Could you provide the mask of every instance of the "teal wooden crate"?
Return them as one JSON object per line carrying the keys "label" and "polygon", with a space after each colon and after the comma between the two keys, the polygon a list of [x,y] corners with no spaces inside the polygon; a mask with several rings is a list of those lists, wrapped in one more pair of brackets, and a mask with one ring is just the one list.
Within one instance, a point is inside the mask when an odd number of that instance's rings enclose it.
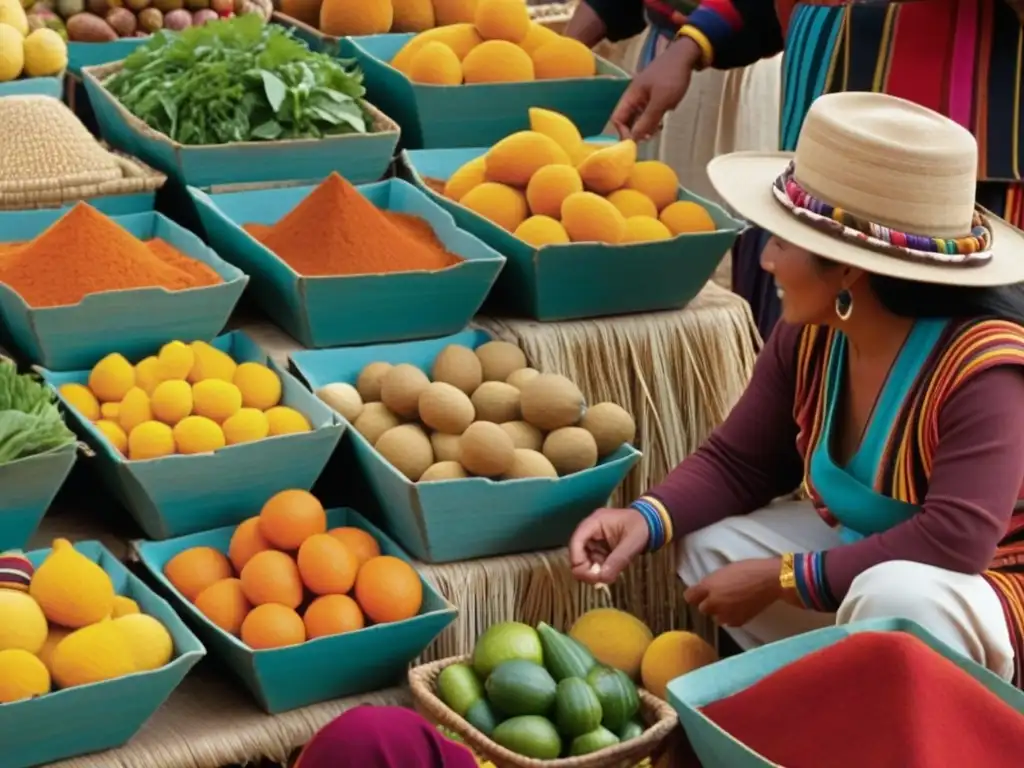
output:
{"label": "teal wooden crate", "polygon": [[331,136],[322,138],[275,141],[253,141],[219,145],[189,146],[183,145],[152,129],[122,106],[102,83],[122,67],[119,62],[98,67],[87,67],[82,73],[85,86],[103,138],[113,146],[139,158],[184,184],[202,188],[230,184],[322,179],[334,170],[355,184],[376,181],[385,175],[393,159],[399,138],[398,124],[376,108],[370,107],[376,121],[371,133]]}
{"label": "teal wooden crate", "polygon": [[0,83],[0,97],[16,95],[44,95],[59,99],[63,97],[64,78],[59,76],[46,77],[26,78]]}
{"label": "teal wooden crate", "polygon": [[68,42],[68,70],[76,76],[81,77],[83,69],[106,64],[123,60],[138,47],[148,41],[149,37],[121,38],[114,41],[97,43],[89,42]]}
{"label": "teal wooden crate", "polygon": [[630,82],[629,74],[598,56],[598,76],[590,78],[546,80],[517,83],[476,84],[449,86],[415,84],[388,63],[415,34],[388,34],[341,39],[340,56],[357,60],[364,72],[368,98],[395,119],[402,129],[404,147],[422,149],[489,146],[512,133],[529,128],[528,111],[531,107],[551,109],[564,114],[587,136],[603,131],[616,105]]}
{"label": "teal wooden crate", "polygon": [[481,216],[428,187],[425,178],[446,181],[460,166],[486,153],[485,148],[406,151],[401,156],[416,184],[436,203],[452,214],[458,226],[475,235],[508,259],[488,303],[497,312],[528,316],[545,322],[683,308],[701,291],[745,224],[729,215],[722,207],[680,188],[678,199],[698,202],[708,210],[718,228],[713,232],[685,234],[663,241],[617,245],[584,242],[535,248]]}
{"label": "teal wooden crate", "polygon": [[463,261],[445,270],[349,276],[303,277],[241,228],[246,223],[274,224],[316,187],[300,186],[215,194],[189,189],[209,240],[217,250],[251,276],[254,294],[265,312],[306,347],[340,346],[441,336],[463,329],[483,303],[504,265],[506,259],[476,237],[458,229],[452,217],[421,191],[401,180],[393,179],[358,189],[377,208],[416,215],[428,221],[448,250],[462,257]]}
{"label": "teal wooden crate", "polygon": [[77,445],[71,445],[52,451],[25,458],[0,466],[0,552],[26,546],[70,472],[77,456]]}
{"label": "teal wooden crate", "polygon": [[[27,768],[118,747],[129,741],[170,696],[193,666],[206,654],[205,648],[166,601],[159,597],[97,541],[75,543],[75,549],[99,565],[111,576],[117,594],[136,600],[142,612],[158,619],[170,633],[174,643],[174,657],[170,663],[159,669],[99,683],[66,689],[26,701],[0,705],[0,744],[3,748],[0,763],[5,768]],[[27,553],[33,564],[38,567],[48,554],[49,549]]]}
{"label": "teal wooden crate", "polygon": [[[306,416],[314,428],[312,432],[283,435],[227,447],[210,454],[178,455],[143,461],[129,461],[84,417],[65,401],[70,424],[97,453],[94,460],[103,480],[150,538],[159,540],[240,523],[279,491],[292,488],[310,489],[330,458],[344,431],[344,422],[288,373],[280,368],[244,333],[235,331],[210,342],[239,362],[264,362],[281,377],[283,388],[281,404],[295,408]],[[41,374],[56,387],[69,383],[87,383],[89,371],[58,373],[43,369]]]}
{"label": "teal wooden crate", "polygon": [[[33,309],[13,290],[0,282],[0,320],[6,325],[3,334],[24,359],[49,369],[69,371],[90,367],[111,352],[120,352],[130,358],[144,356],[172,339],[211,339],[222,331],[249,281],[242,271],[222,259],[197,236],[159,213],[147,212],[114,218],[118,224],[140,239],[162,238],[183,253],[208,265],[225,281],[218,285],[175,291],[153,288],[112,291],[88,295],[76,305]],[[26,241],[36,237],[65,214],[68,208],[0,213],[0,242]]]}
{"label": "teal wooden crate", "polygon": [[[356,458],[377,500],[387,531],[419,560],[430,563],[453,562],[564,546],[578,523],[595,509],[603,505],[641,455],[633,446],[623,446],[591,469],[556,479],[538,478],[498,481],[478,477],[427,483],[412,483],[381,456],[365,438],[354,429],[347,430]],[[409,363],[429,374],[435,357],[450,343],[475,348],[492,339],[484,332],[469,330],[444,338],[425,341],[334,350],[300,351],[290,356],[296,370],[314,390],[336,381],[354,384],[362,368],[372,362]]]}
{"label": "teal wooden crate", "polygon": [[[414,618],[389,624],[374,625],[358,631],[316,639],[297,646],[276,649],[253,651],[238,639],[215,626],[169,583],[163,573],[165,564],[178,553],[195,546],[209,546],[226,554],[234,527],[220,529],[160,543],[144,542],[136,545],[141,561],[169,596],[179,611],[193,626],[210,648],[240,678],[266,712],[274,714],[324,701],[382,689],[397,684],[404,679],[409,665],[456,617],[457,609],[445,600],[427,580],[421,577],[424,598],[421,613]],[[408,555],[378,529],[350,508],[328,510],[328,527],[353,526],[369,532],[379,542],[382,554],[395,556],[409,561]]]}
{"label": "teal wooden crate", "polygon": [[668,684],[668,701],[678,713],[689,740],[704,768],[782,768],[741,743],[701,713],[703,707],[750,687],[769,675],[807,655],[834,644],[859,632],[905,632],[917,638],[967,672],[1008,705],[1024,715],[1024,693],[973,661],[956,652],[917,623],[903,619],[878,619],[825,628],[788,638],[720,661],[677,678]]}

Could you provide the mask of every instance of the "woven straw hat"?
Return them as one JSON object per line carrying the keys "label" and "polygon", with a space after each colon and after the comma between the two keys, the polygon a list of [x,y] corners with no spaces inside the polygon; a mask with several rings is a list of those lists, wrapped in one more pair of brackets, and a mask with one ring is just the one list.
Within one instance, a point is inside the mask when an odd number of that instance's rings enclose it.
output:
{"label": "woven straw hat", "polygon": [[781,238],[821,256],[877,274],[921,282],[970,286],[998,286],[1024,281],[1024,233],[975,204],[978,144],[968,130],[929,109],[896,97],[871,93],[839,93],[821,96],[810,106],[794,153],[737,152],[713,159],[707,169],[715,189],[741,216]]}

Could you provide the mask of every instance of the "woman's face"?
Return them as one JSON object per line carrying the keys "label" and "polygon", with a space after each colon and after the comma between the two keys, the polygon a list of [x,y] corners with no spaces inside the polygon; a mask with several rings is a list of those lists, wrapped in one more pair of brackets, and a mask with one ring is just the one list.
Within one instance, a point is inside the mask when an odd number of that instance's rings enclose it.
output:
{"label": "woman's face", "polygon": [[761,267],[773,276],[781,303],[783,320],[791,324],[828,324],[835,321],[835,299],[844,286],[843,282],[846,277],[844,269],[819,259],[810,252],[772,235],[761,255]]}

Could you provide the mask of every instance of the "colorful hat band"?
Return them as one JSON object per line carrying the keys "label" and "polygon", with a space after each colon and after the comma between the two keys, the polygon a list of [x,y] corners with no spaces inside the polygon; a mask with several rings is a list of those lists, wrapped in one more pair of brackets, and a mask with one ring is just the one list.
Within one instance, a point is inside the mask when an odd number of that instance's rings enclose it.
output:
{"label": "colorful hat band", "polygon": [[980,210],[975,210],[970,234],[956,238],[940,238],[904,233],[855,216],[844,210],[814,198],[799,185],[794,176],[795,167],[792,162],[783,174],[776,179],[773,185],[773,192],[776,198],[792,215],[821,230],[859,245],[909,260],[930,263],[938,266],[971,267],[984,265],[992,259],[991,245],[992,235],[986,218]]}

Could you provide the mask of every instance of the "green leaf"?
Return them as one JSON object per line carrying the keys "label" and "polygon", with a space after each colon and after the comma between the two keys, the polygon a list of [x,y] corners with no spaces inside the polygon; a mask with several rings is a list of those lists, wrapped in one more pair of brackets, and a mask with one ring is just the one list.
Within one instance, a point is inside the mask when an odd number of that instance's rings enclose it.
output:
{"label": "green leaf", "polygon": [[273,73],[263,69],[260,73],[264,87],[267,100],[271,108],[274,112],[278,111],[287,94],[287,88],[284,82]]}
{"label": "green leaf", "polygon": [[276,120],[272,119],[261,124],[252,130],[249,138],[263,140],[276,140],[283,134],[283,128]]}

